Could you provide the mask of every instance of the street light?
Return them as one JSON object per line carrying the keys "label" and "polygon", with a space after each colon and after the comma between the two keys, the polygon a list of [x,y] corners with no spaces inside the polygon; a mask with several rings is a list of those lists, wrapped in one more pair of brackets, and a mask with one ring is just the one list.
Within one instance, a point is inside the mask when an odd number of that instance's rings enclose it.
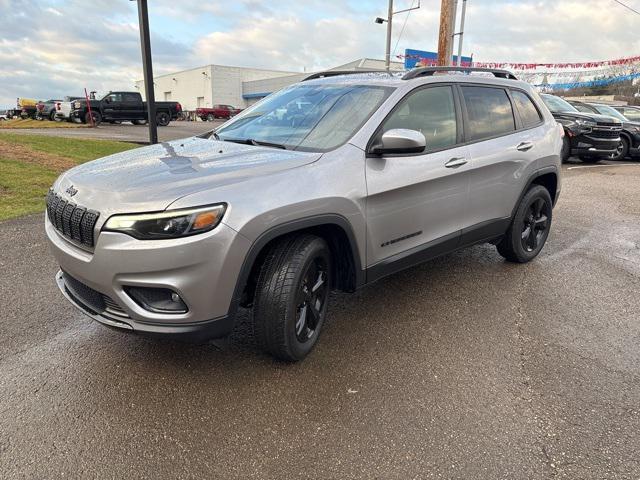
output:
{"label": "street light", "polygon": [[385,67],[388,72],[390,70],[391,54],[392,26],[393,20],[393,16],[398,14],[416,10],[420,8],[420,0],[418,0],[418,6],[410,8],[401,10],[394,12],[393,9],[393,0],[389,0],[388,17],[387,19],[380,17],[375,18],[375,23],[380,24],[387,22],[386,50],[385,59]]}

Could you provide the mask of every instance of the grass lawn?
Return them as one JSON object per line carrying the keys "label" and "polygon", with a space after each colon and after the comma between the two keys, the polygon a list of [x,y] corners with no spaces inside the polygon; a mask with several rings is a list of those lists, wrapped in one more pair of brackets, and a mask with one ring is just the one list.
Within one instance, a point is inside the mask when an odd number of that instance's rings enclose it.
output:
{"label": "grass lawn", "polygon": [[21,135],[13,134],[0,134],[0,221],[24,215],[43,211],[45,207],[44,200],[49,188],[61,172],[78,164],[101,157],[138,147],[138,145],[123,142],[77,139],[30,135]]}
{"label": "grass lawn", "polygon": [[87,128],[89,125],[63,121],[59,122],[44,120],[41,121],[32,119],[10,119],[12,120],[0,121],[0,129],[33,129],[56,128]]}

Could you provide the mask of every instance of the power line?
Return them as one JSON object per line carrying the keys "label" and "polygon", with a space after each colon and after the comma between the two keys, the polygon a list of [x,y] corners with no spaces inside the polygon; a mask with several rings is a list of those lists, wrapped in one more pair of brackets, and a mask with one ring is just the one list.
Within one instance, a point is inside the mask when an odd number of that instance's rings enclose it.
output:
{"label": "power line", "polygon": [[640,11],[637,10],[619,0],[612,0],[627,9],[638,15],[640,15]]}
{"label": "power line", "polygon": [[399,43],[403,35],[409,16],[410,16],[414,6],[415,0],[412,0],[411,6],[406,16],[401,30],[395,46],[393,52],[392,56],[395,56]]}

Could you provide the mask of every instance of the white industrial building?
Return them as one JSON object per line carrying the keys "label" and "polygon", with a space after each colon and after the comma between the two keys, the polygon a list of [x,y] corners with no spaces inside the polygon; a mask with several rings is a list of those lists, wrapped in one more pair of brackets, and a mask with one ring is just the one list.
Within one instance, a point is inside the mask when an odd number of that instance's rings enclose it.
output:
{"label": "white industrial building", "polygon": [[[200,107],[210,107],[217,104],[223,104],[244,108],[272,93],[300,81],[310,74],[306,73],[215,65],[208,65],[196,68],[160,76],[154,78],[155,97],[157,101],[179,101],[185,111],[192,111]],[[385,70],[385,61],[365,58],[335,67],[329,70]],[[145,98],[144,81],[136,81],[136,87]],[[392,70],[403,70],[403,64],[399,62],[392,62]]]}

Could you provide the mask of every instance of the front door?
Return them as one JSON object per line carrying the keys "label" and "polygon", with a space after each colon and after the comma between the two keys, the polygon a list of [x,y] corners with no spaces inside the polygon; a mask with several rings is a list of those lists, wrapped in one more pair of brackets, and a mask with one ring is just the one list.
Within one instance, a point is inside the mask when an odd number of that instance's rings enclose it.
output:
{"label": "front door", "polygon": [[403,262],[411,262],[410,258],[423,255],[425,250],[449,249],[456,246],[464,226],[465,212],[468,207],[469,171],[467,147],[461,145],[461,111],[454,95],[454,87],[450,85],[436,85],[417,89],[404,98],[385,121],[377,136],[391,129],[404,129],[417,130],[424,134],[427,142],[427,149],[422,154],[400,155],[385,155],[381,157],[368,157],[366,163],[366,175],[368,191],[367,206],[368,237],[367,264],[375,272],[391,273],[394,264],[402,268]]}

